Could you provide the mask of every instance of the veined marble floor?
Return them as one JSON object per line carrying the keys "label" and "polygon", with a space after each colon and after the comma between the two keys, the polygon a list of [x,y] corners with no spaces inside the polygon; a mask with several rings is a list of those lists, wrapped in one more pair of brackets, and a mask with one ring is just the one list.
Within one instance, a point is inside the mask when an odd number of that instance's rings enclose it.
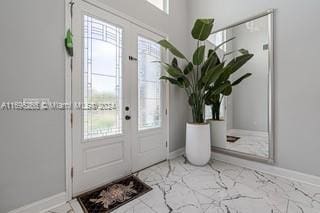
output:
{"label": "veined marble floor", "polygon": [[269,154],[269,150],[268,133],[251,131],[240,130],[234,129],[230,129],[232,130],[228,130],[227,135],[232,136],[240,137],[240,139],[234,143],[226,142],[224,148],[231,150],[249,154],[262,157],[264,158],[268,158]]}
{"label": "veined marble floor", "polygon": [[[218,161],[213,161],[204,167],[196,167],[186,163],[183,157],[161,163],[138,173],[137,176],[154,189],[141,197],[117,209],[114,213],[166,213],[170,212],[175,213],[244,213],[320,213],[320,188],[313,186],[296,182],[266,174],[256,171],[236,166]],[[65,205],[49,211],[51,213],[83,213],[77,201],[74,200]]]}

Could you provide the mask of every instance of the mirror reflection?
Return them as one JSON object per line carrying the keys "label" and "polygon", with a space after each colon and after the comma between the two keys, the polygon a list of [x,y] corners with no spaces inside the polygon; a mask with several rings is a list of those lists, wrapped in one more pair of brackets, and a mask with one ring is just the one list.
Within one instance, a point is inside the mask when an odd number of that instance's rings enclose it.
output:
{"label": "mirror reflection", "polygon": [[[239,54],[239,50],[244,49],[255,55],[252,59],[231,76],[231,81],[235,81],[247,73],[253,74],[244,80],[238,85],[234,86],[232,92],[229,96],[221,96],[221,102],[219,120],[215,119],[212,123],[212,146],[218,148],[246,154],[266,159],[269,159],[269,135],[268,131],[269,115],[269,65],[269,34],[269,19],[267,15],[215,33],[210,37],[208,43],[214,47],[234,37],[236,38],[220,47],[219,58],[229,57],[225,60],[230,60]],[[210,120],[214,118],[212,114],[212,106],[206,106],[206,118]]]}

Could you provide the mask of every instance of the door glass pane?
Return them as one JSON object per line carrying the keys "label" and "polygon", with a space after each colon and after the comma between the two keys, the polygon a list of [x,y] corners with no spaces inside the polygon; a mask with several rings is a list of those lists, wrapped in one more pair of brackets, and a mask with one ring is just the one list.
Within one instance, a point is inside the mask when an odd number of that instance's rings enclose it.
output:
{"label": "door glass pane", "polygon": [[138,118],[138,130],[143,130],[161,127],[161,84],[159,79],[161,74],[161,68],[158,63],[153,62],[161,60],[161,49],[159,45],[155,42],[142,37],[138,37]]}
{"label": "door glass pane", "polygon": [[[83,110],[83,124],[84,138],[85,140],[99,137],[115,135],[122,133],[122,89],[122,29],[112,25],[88,16],[84,16],[84,35],[83,78],[83,98],[84,104],[87,109]],[[90,104],[94,104],[99,109],[90,109]]]}

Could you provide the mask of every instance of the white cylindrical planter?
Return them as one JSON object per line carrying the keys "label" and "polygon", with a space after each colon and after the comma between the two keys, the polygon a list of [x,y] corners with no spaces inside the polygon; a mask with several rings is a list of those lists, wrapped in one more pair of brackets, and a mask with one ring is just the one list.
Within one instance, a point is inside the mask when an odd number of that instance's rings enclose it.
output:
{"label": "white cylindrical planter", "polygon": [[208,124],[193,124],[187,123],[186,128],[186,156],[189,162],[194,165],[198,166],[202,166],[206,165],[209,161],[211,157],[210,133],[210,125]]}
{"label": "white cylindrical planter", "polygon": [[213,146],[223,148],[225,147],[227,138],[226,132],[226,122],[223,120],[209,120],[211,135],[211,146]]}

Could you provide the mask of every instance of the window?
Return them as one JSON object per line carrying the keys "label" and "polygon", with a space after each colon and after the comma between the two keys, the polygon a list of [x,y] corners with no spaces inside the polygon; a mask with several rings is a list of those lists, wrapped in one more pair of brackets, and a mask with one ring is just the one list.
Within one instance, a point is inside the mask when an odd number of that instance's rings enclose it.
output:
{"label": "window", "polygon": [[[224,120],[226,116],[226,98],[225,96],[222,100],[222,102],[220,108],[220,119]],[[212,115],[212,106],[205,105],[205,120],[208,120],[213,118]]]}
{"label": "window", "polygon": [[[222,42],[226,41],[227,37],[227,31],[225,30],[223,31],[219,31],[221,32],[216,33],[209,37],[209,41],[214,45],[217,46],[221,44]],[[227,51],[227,45],[225,44],[219,48],[225,52]]]}
{"label": "window", "polygon": [[167,13],[169,13],[169,9],[168,4],[169,6],[169,0],[147,0],[147,1],[155,6],[161,10]]}
{"label": "window", "polygon": [[139,90],[138,99],[138,109],[139,119],[138,124],[139,131],[144,130],[161,127],[161,84],[159,79],[161,75],[161,67],[152,61],[157,61],[161,60],[161,50],[160,45],[155,42],[145,38],[139,36],[138,41],[138,86]]}
{"label": "window", "polygon": [[122,93],[121,89],[122,79],[122,29],[115,26],[85,15],[84,20],[83,39],[84,43],[83,84],[83,99],[85,105],[96,104],[106,104],[111,106],[110,110],[83,110],[83,122],[84,140],[120,134],[122,133],[122,125],[121,121],[122,115],[121,111],[122,105]]}

